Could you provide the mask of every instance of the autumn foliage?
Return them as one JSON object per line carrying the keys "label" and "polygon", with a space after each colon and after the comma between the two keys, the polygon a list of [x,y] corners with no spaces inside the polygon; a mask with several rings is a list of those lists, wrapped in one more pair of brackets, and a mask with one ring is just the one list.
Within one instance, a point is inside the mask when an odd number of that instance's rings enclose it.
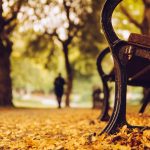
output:
{"label": "autumn foliage", "polygon": [[[106,149],[104,150],[117,149],[123,150],[138,149],[150,149],[150,130],[140,131],[136,129],[130,130],[125,126],[121,128],[119,133],[112,135],[102,134],[104,135],[99,136],[99,134],[102,129],[106,124],[105,122],[98,122],[97,118],[99,114],[99,110],[85,109],[64,109],[60,110],[52,109],[41,110],[35,109],[0,109],[0,149],[7,150],[5,149],[22,150],[32,149],[37,150],[78,150],[76,149],[83,150],[100,150]],[[128,113],[127,119],[131,124],[142,125],[150,125],[150,117],[146,114],[142,116],[138,115],[135,111],[135,113]]]}

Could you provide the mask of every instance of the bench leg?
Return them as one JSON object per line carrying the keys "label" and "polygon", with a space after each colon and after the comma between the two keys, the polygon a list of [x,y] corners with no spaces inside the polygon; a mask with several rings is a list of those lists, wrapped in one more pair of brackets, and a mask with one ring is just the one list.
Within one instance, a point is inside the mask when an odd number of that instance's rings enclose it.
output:
{"label": "bench leg", "polygon": [[150,90],[147,90],[149,91],[145,94],[147,95],[144,95],[144,97],[142,101],[143,101],[142,107],[141,108],[139,112],[140,113],[144,113],[146,107],[150,101]]}
{"label": "bench leg", "polygon": [[110,118],[109,113],[108,115],[109,107],[109,90],[108,86],[107,81],[104,80],[102,76],[103,87],[104,95],[103,105],[101,113],[99,117],[97,118],[101,121],[108,121]]}
{"label": "bench leg", "polygon": [[101,133],[101,134],[105,132],[109,134],[110,134],[114,133],[118,131],[118,127],[120,127],[126,124],[127,124],[126,119],[126,91],[127,87],[126,76],[126,69],[122,67],[121,69],[120,65],[119,65],[116,60],[115,65],[115,102],[113,112],[111,117],[107,125]]}
{"label": "bench leg", "polygon": [[102,66],[102,62],[105,56],[109,53],[110,53],[110,51],[109,47],[108,47],[104,49],[99,55],[97,59],[97,66],[98,72],[100,76],[103,86],[103,89],[104,97],[102,110],[100,116],[97,118],[101,121],[108,121],[110,117],[108,113],[109,109],[109,90],[108,86],[107,81],[105,78],[105,74],[106,75],[103,70]]}
{"label": "bench leg", "polygon": [[115,100],[114,109],[111,117],[107,125],[104,129],[100,134],[106,133],[105,132],[109,134],[114,134],[112,133],[118,132],[119,127],[121,127],[125,125],[127,125],[128,128],[134,128],[145,129],[149,129],[149,127],[137,126],[132,126],[127,123],[126,118],[126,94],[127,88],[126,75],[126,71],[125,66],[120,66],[120,65],[116,60],[115,65]]}

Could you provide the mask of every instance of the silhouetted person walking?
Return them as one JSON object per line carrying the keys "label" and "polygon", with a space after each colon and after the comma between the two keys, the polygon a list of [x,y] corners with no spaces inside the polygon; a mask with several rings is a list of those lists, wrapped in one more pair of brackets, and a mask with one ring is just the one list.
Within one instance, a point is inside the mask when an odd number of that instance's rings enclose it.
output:
{"label": "silhouetted person walking", "polygon": [[58,104],[58,107],[61,108],[61,102],[64,91],[64,87],[65,81],[63,77],[62,78],[61,73],[59,73],[58,78],[57,76],[54,82],[54,88],[57,100]]}

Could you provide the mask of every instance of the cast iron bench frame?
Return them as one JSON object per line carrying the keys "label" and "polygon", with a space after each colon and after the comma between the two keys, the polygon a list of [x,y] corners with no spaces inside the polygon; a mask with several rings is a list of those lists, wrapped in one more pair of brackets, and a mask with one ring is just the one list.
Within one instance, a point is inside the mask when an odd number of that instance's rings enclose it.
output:
{"label": "cast iron bench frame", "polygon": [[145,87],[149,87],[148,83],[140,81],[138,83],[138,77],[145,76],[140,73],[138,71],[137,76],[133,77],[134,80],[131,78],[128,79],[128,84],[127,81],[127,71],[130,69],[127,69],[127,65],[133,58],[142,60],[142,64],[144,61],[145,65],[147,63],[149,67],[150,61],[150,46],[146,45],[147,44],[144,40],[145,44],[141,44],[136,42],[129,42],[121,40],[116,34],[113,28],[111,20],[113,12],[116,7],[122,0],[106,0],[102,12],[102,25],[105,36],[109,44],[110,49],[114,63],[115,75],[115,102],[113,112],[111,118],[110,118],[108,123],[101,133],[101,134],[107,132],[105,133],[111,134],[117,132],[118,132],[118,127],[123,127],[121,126],[127,125],[128,128],[136,128],[143,129],[147,128],[148,130],[148,127],[142,126],[133,126],[128,124],[126,118],[126,94],[127,84],[133,85]]}
{"label": "cast iron bench frame", "polygon": [[[100,116],[99,115],[99,120],[102,121],[108,121],[110,117],[108,111],[109,113],[109,107],[111,106],[109,106],[110,90],[108,86],[108,82],[113,82],[115,81],[114,68],[108,73],[106,74],[103,69],[102,65],[102,61],[103,62],[105,57],[110,53],[110,48],[108,47],[106,48],[100,52],[100,53],[97,58],[97,68],[100,78],[102,82],[103,88],[103,90],[102,90],[104,94],[103,103],[103,105]],[[145,94],[142,100],[143,103],[139,111],[140,114],[144,113],[145,109],[148,104],[150,100],[150,89],[148,89],[148,91],[146,95]]]}

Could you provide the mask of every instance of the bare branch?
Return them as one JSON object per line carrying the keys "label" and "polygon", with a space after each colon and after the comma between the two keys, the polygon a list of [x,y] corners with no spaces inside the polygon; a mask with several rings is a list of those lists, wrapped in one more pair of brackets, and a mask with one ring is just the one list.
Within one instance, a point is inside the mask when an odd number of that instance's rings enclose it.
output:
{"label": "bare branch", "polygon": [[[18,14],[18,12],[20,11],[20,8],[21,8],[22,4],[24,2],[24,0],[19,0],[17,3],[17,4],[14,4],[13,8],[14,8],[14,12],[12,12],[12,16],[6,20],[6,19],[4,25],[7,25],[10,24],[11,22],[17,18],[17,14]],[[16,5],[16,6],[15,6]]]}
{"label": "bare branch", "polygon": [[2,8],[3,2],[2,0],[0,2],[0,18],[4,18],[2,17],[3,11],[3,6]]}
{"label": "bare branch", "polygon": [[14,22],[13,24],[7,27],[5,32],[9,35],[14,29],[17,25],[17,22]]}
{"label": "bare branch", "polygon": [[150,7],[150,1],[148,0],[143,0],[143,2],[145,6],[146,7]]}
{"label": "bare branch", "polygon": [[123,5],[120,5],[120,8],[124,15],[128,18],[131,23],[132,23],[137,27],[141,29],[142,27],[140,23],[135,20],[125,8]]}
{"label": "bare branch", "polygon": [[66,14],[66,15],[68,22],[69,25],[68,30],[69,32],[73,29],[74,25],[75,24],[71,21],[70,16],[70,12],[72,0],[70,0],[70,5],[69,3],[68,5],[66,0],[63,0],[63,4]]}
{"label": "bare branch", "polygon": [[74,37],[76,37],[77,34],[79,30],[80,29],[76,29],[73,33],[72,35],[68,35],[68,36],[67,40],[63,43],[65,43],[69,45],[72,41]]}
{"label": "bare branch", "polygon": [[3,9],[2,4],[3,6],[3,1],[1,0],[0,3],[0,32],[2,32],[4,27],[4,24],[5,20],[3,16]]}
{"label": "bare branch", "polygon": [[64,8],[66,13],[67,19],[70,25],[71,20],[70,19],[70,15],[69,17],[70,13],[70,10],[71,6],[69,4],[68,6],[66,0],[63,0],[63,2]]}
{"label": "bare branch", "polygon": [[43,33],[45,34],[52,37],[54,36],[57,37],[58,40],[62,43],[65,41],[61,40],[57,32],[56,33],[56,29],[53,29],[55,30],[51,33],[50,33],[46,31]]}

